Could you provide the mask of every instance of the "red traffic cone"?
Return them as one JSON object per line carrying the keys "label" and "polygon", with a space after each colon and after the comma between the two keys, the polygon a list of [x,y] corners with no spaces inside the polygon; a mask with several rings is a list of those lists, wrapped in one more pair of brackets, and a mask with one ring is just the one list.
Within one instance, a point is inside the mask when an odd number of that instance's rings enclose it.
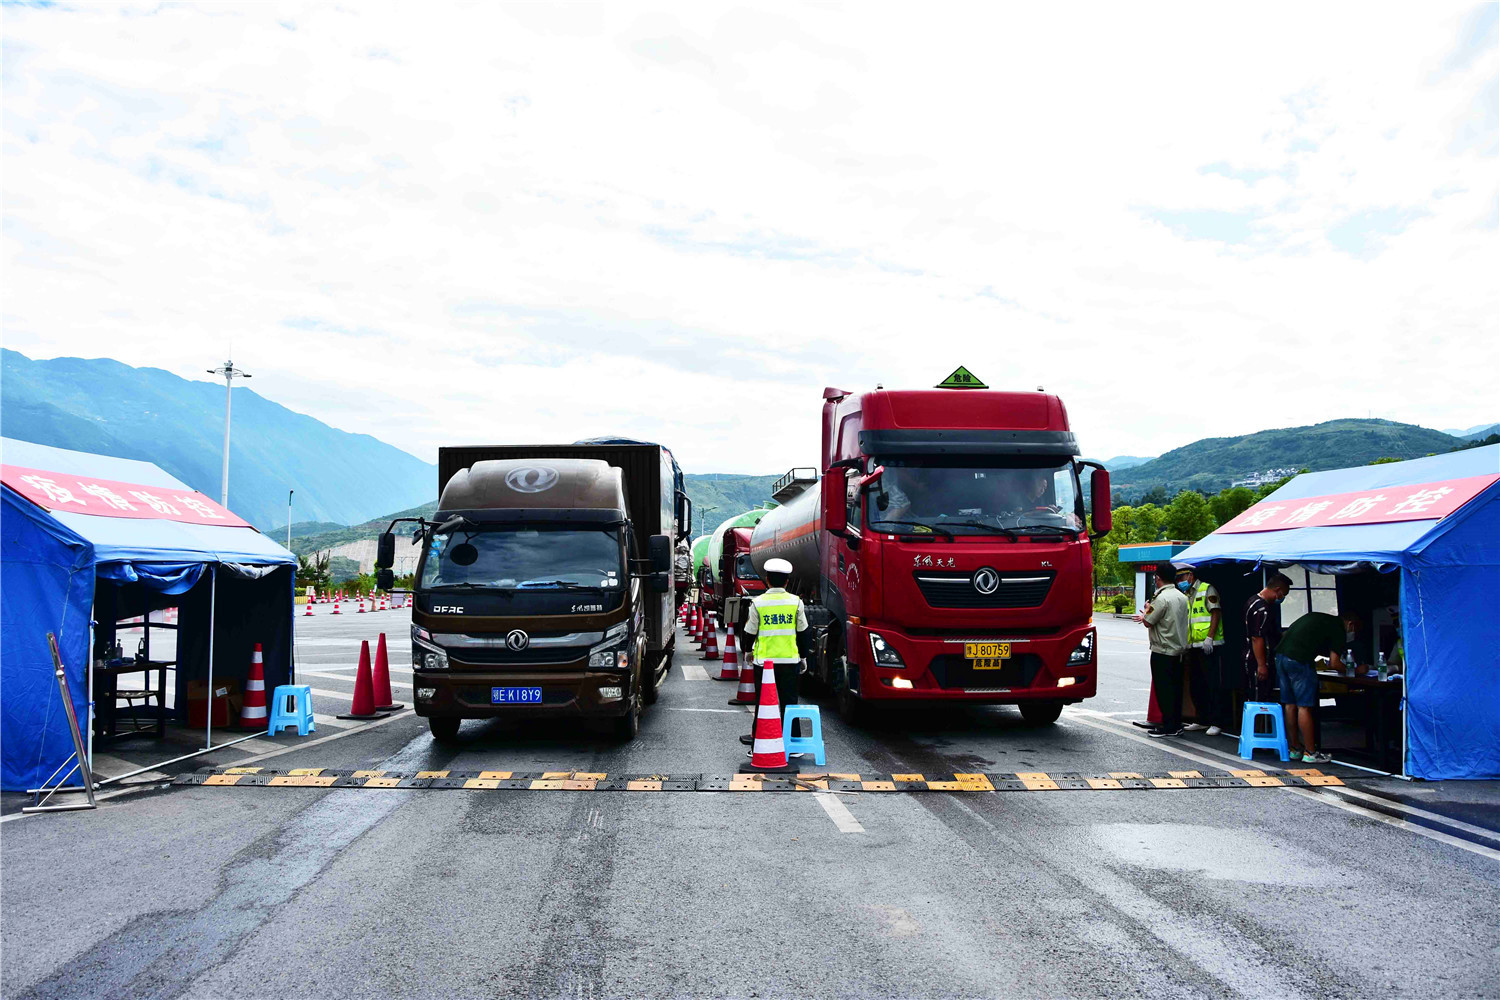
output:
{"label": "red traffic cone", "polygon": [[699,649],[702,650],[706,648],[709,621],[712,616],[707,612],[703,612],[700,616],[700,620],[695,641]]}
{"label": "red traffic cone", "polygon": [[723,670],[734,670],[739,683],[736,695],[728,701],[728,705],[746,705],[755,703],[754,680],[753,668],[748,658],[742,663],[738,655],[737,638],[734,628],[729,628],[727,632],[725,645]]}
{"label": "red traffic cone", "polygon": [[252,654],[250,667],[245,686],[243,705],[238,728],[247,729],[268,729],[269,722],[263,665],[262,644],[256,643]]}
{"label": "red traffic cone", "polygon": [[754,721],[752,753],[750,764],[739,769],[741,773],[795,773],[800,769],[790,765],[785,751],[773,663],[767,659],[762,668],[761,694]]}
{"label": "red traffic cone", "polygon": [[304,616],[314,616],[313,607],[315,600],[310,598],[306,604],[305,609]]}
{"label": "red traffic cone", "polygon": [[373,669],[373,687],[376,712],[388,712],[404,708],[402,703],[394,703],[391,690],[385,633],[379,633],[376,654]]}
{"label": "red traffic cone", "polygon": [[335,598],[333,602],[333,608],[331,612],[332,615],[340,615],[340,606],[339,599]]}
{"label": "red traffic cone", "polygon": [[361,642],[361,652],[350,711],[346,714],[337,715],[338,719],[368,720],[382,717],[375,710],[369,645],[367,639]]}
{"label": "red traffic cone", "polygon": [[[718,680],[723,681],[739,681],[739,644],[735,639],[735,630],[731,627],[724,630],[724,662],[718,669]],[[731,705],[742,705],[735,700],[739,695],[735,694],[735,699],[728,699]],[[751,675],[750,684],[750,692],[754,694],[754,679]],[[751,702],[741,702],[747,705]]]}
{"label": "red traffic cone", "polygon": [[706,645],[702,659],[707,660],[718,660],[720,656],[717,634],[718,630],[718,624],[714,616],[710,615],[708,624]]}
{"label": "red traffic cone", "polygon": [[359,598],[357,609],[357,613],[365,613],[365,606],[363,596]]}

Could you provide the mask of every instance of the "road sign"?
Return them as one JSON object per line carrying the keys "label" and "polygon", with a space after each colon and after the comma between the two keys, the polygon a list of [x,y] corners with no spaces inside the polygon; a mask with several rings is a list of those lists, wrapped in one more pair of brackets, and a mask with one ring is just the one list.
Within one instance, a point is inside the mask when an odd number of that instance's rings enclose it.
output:
{"label": "road sign", "polygon": [[960,366],[939,384],[937,388],[974,389],[986,389],[988,386],[962,366]]}

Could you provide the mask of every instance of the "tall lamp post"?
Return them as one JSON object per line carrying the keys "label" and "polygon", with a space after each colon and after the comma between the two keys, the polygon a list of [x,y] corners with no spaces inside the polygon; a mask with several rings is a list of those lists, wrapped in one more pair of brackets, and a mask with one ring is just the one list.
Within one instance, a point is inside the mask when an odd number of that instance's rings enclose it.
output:
{"label": "tall lamp post", "polygon": [[294,490],[289,489],[288,495],[287,518],[287,547],[289,551],[291,547],[292,501]]}
{"label": "tall lamp post", "polygon": [[221,489],[221,506],[228,507],[229,475],[231,395],[232,382],[235,377],[248,378],[252,376],[234,367],[231,360],[227,360],[220,368],[206,370],[210,374],[223,375],[226,384],[225,419]]}

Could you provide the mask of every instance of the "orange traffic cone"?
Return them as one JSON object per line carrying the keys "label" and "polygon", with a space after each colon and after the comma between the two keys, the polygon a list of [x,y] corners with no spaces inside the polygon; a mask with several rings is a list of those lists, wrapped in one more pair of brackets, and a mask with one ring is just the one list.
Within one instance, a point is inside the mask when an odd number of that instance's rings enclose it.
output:
{"label": "orange traffic cone", "polygon": [[736,695],[728,701],[728,705],[744,705],[755,704],[754,678],[753,667],[747,656],[742,664],[738,655],[737,640],[735,630],[731,628],[727,632],[724,654],[724,670],[735,669],[739,683]]}
{"label": "orange traffic cone", "polygon": [[762,668],[761,694],[754,721],[752,751],[750,764],[739,769],[743,773],[795,773],[800,769],[790,765],[785,751],[773,663],[767,659]]}
{"label": "orange traffic cone", "polygon": [[263,665],[262,644],[256,643],[252,654],[251,663],[245,686],[243,705],[238,728],[247,729],[268,729],[269,722]]}
{"label": "orange traffic cone", "polygon": [[369,645],[367,640],[363,640],[353,696],[349,713],[338,715],[338,719],[368,720],[382,717],[375,710]]}
{"label": "orange traffic cone", "polygon": [[701,659],[708,660],[716,660],[720,659],[720,654],[717,636],[718,630],[718,624],[714,616],[710,615],[708,624],[706,648]]}
{"label": "orange traffic cone", "polygon": [[372,678],[376,712],[388,712],[404,708],[402,703],[394,703],[391,690],[385,633],[379,633]]}

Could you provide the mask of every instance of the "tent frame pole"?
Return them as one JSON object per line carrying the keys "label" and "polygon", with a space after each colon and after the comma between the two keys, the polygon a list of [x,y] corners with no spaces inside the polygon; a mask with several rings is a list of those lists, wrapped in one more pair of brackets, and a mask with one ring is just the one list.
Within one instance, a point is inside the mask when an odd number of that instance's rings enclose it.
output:
{"label": "tent frame pole", "polygon": [[[94,792],[95,785],[84,741],[73,705],[64,666],[61,660],[55,634],[49,631],[47,638],[55,670],[56,683],[61,696],[67,722],[75,749],[73,754],[59,766],[48,779],[49,783],[70,759],[75,765],[50,789],[45,781],[40,789],[31,790],[34,795],[46,792],[34,805],[21,808],[21,813],[35,813],[95,809],[97,804]],[[74,773],[81,771],[82,790],[86,792],[88,802],[46,805],[51,798]]]}
{"label": "tent frame pole", "polygon": [[217,563],[210,565],[211,578],[208,665],[205,743],[204,751],[212,748],[212,725],[214,693],[213,680],[215,652],[215,629],[217,578]]}

